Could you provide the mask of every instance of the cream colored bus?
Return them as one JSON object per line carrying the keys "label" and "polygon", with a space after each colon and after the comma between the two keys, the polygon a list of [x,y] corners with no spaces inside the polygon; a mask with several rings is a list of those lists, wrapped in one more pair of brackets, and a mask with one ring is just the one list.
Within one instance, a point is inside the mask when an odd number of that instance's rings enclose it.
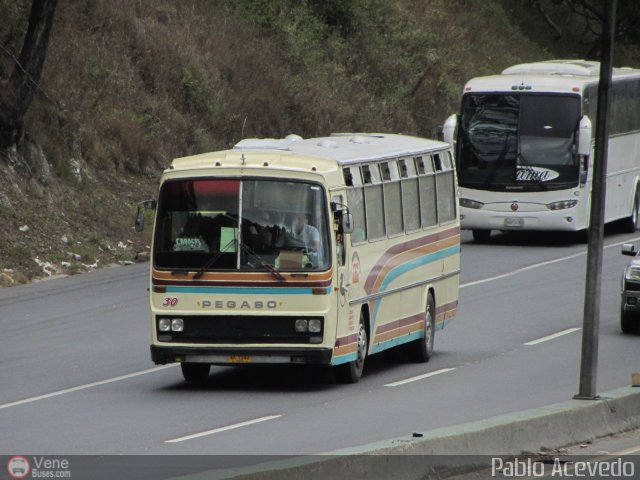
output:
{"label": "cream colored bus", "polygon": [[[366,356],[402,345],[415,361],[428,361],[433,352],[434,332],[442,328],[457,310],[460,261],[460,233],[455,172],[449,144],[408,136],[381,134],[338,134],[323,138],[245,139],[230,150],[175,159],[162,176],[158,201],[144,202],[156,208],[151,267],[150,301],[152,316],[151,359],[157,364],[180,362],[185,380],[198,383],[208,378],[211,365],[275,363],[331,365],[339,380],[350,383],[360,380]],[[142,229],[140,210],[136,225]]]}

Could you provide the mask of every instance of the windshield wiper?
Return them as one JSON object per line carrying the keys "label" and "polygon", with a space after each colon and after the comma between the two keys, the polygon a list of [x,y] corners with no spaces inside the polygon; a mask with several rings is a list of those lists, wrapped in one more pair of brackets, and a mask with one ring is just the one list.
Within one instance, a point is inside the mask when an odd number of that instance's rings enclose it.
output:
{"label": "windshield wiper", "polygon": [[226,252],[227,248],[235,244],[236,240],[235,238],[230,241],[218,252],[212,257],[193,275],[192,279],[196,280],[202,277],[207,270],[216,263],[223,253],[229,253]]}
{"label": "windshield wiper", "polygon": [[241,250],[258,262],[259,265],[267,270],[275,277],[280,281],[285,282],[286,278],[273,266],[264,261],[260,256],[249,247],[243,243],[239,243]]}

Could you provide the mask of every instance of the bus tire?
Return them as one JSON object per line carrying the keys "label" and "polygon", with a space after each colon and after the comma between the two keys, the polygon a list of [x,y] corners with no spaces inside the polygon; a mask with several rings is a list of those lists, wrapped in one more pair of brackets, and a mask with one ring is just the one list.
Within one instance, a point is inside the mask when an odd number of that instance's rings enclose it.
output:
{"label": "bus tire", "polygon": [[197,363],[181,362],[181,368],[183,376],[186,382],[196,384],[204,383],[208,379],[210,370],[210,365],[205,363]]}
{"label": "bus tire", "polygon": [[428,362],[432,355],[434,350],[435,324],[435,302],[431,293],[429,291],[425,313],[425,317],[424,336],[421,338],[407,345],[407,351],[409,359],[414,362],[419,362],[421,363]]}
{"label": "bus tire", "polygon": [[637,186],[634,192],[632,208],[631,214],[626,220],[626,226],[625,231],[628,233],[634,233],[638,230],[639,226],[639,198]]}
{"label": "bus tire", "polygon": [[485,242],[489,240],[491,234],[491,230],[477,229],[472,229],[472,233],[473,237],[476,242]]}
{"label": "bus tire", "polygon": [[368,336],[363,315],[361,312],[358,331],[356,360],[335,367],[335,378],[341,383],[352,384],[358,382],[362,376],[364,365],[368,350]]}

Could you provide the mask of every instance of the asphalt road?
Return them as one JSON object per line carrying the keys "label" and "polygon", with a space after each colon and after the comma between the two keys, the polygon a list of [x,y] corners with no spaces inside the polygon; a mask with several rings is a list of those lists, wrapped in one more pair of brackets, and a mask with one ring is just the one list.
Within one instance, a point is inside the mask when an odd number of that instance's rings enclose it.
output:
{"label": "asphalt road", "polygon": [[[457,317],[445,330],[437,332],[435,355],[428,364],[416,364],[380,357],[369,357],[363,379],[356,385],[337,385],[324,369],[275,367],[213,367],[209,382],[201,388],[185,385],[178,366],[155,367],[149,359],[148,264],[109,269],[0,291],[0,455],[35,452],[56,455],[96,454],[291,455],[323,453],[567,400],[578,392],[586,254],[586,246],[572,236],[555,234],[496,235],[486,244],[474,244],[468,231],[463,233],[460,303]],[[620,254],[621,244],[640,236],[620,233],[613,227],[605,237],[597,385],[599,393],[629,384],[632,371],[640,371],[639,336],[622,335],[619,328],[619,282],[628,258]],[[241,462],[221,456],[221,464],[248,463],[259,460],[251,456]]]}

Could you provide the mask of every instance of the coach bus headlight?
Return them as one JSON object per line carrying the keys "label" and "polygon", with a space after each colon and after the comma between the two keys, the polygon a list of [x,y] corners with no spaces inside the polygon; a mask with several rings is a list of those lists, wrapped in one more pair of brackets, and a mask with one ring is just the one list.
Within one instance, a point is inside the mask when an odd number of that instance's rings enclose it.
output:
{"label": "coach bus headlight", "polygon": [[167,318],[162,318],[158,320],[158,330],[162,332],[167,332],[171,330],[171,320]]}
{"label": "coach bus headlight", "polygon": [[308,320],[304,319],[296,319],[295,322],[295,331],[299,333],[303,333],[308,331]]}
{"label": "coach bus headlight", "polygon": [[465,198],[460,198],[459,202],[461,207],[469,208],[474,209],[479,209],[483,207],[485,205],[481,202]]}
{"label": "coach bus headlight", "polygon": [[171,320],[171,330],[175,332],[182,332],[184,329],[184,320],[181,318],[175,318]]}
{"label": "coach bus headlight", "polygon": [[308,323],[308,328],[309,332],[314,333],[320,333],[322,330],[322,321],[319,319],[310,319]]}
{"label": "coach bus headlight", "polygon": [[548,209],[553,210],[560,210],[565,209],[572,208],[576,206],[578,202],[577,200],[570,200],[566,201],[562,201],[550,203],[546,205]]}

